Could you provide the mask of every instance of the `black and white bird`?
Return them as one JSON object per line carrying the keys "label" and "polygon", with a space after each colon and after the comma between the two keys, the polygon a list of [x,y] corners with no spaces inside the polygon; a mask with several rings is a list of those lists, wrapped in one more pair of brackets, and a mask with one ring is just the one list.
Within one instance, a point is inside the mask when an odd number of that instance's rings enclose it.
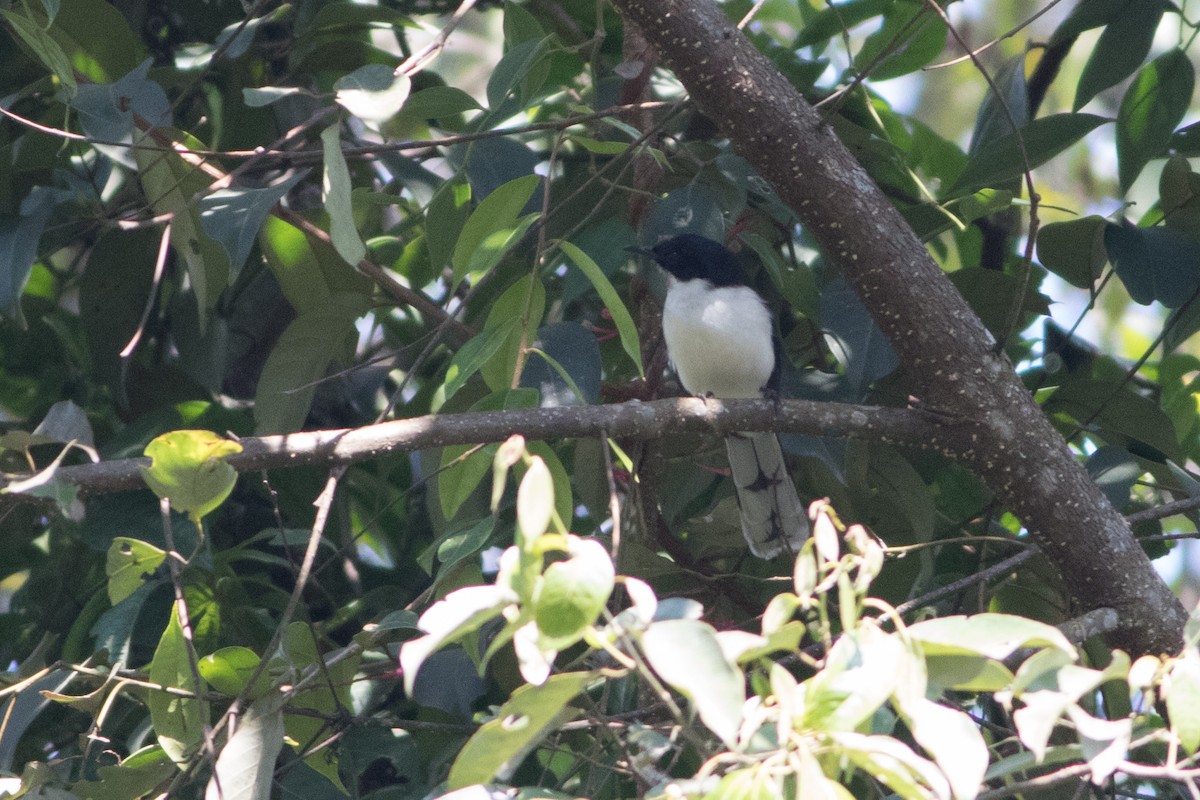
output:
{"label": "black and white bird", "polygon": [[[735,255],[720,243],[698,235],[684,233],[665,240],[646,250],[634,249],[651,257],[668,273],[668,286],[663,309],[663,331],[670,359],[684,388],[692,394],[727,399],[761,397],[775,367],[772,315],[762,297],[746,284],[744,273]],[[778,437],[773,433],[737,433],[726,438],[730,469],[737,491],[743,533],[753,554],[767,560],[783,553],[796,553],[810,532],[807,517],[784,461]]]}

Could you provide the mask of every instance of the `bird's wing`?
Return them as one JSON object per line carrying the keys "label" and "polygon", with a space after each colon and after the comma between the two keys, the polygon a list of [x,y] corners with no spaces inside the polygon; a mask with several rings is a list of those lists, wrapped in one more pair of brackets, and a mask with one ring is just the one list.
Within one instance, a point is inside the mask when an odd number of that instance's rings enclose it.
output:
{"label": "bird's wing", "polygon": [[737,491],[743,532],[753,554],[766,560],[784,553],[796,553],[809,534],[807,516],[785,464],[778,437],[772,433],[740,433],[726,438],[729,463]]}

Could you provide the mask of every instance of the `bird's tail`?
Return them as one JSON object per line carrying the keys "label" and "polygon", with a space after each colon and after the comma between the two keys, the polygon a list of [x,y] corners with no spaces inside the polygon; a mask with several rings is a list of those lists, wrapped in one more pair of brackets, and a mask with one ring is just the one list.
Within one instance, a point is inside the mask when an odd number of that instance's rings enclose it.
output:
{"label": "bird's tail", "polygon": [[737,491],[743,533],[754,556],[769,560],[783,553],[796,553],[809,534],[807,516],[785,464],[778,437],[772,433],[740,433],[726,438],[729,463]]}

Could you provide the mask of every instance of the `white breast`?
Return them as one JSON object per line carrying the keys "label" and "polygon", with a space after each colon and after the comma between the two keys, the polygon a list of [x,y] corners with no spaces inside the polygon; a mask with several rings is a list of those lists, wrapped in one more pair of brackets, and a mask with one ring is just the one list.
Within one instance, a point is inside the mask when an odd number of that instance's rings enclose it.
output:
{"label": "white breast", "polygon": [[748,287],[724,287],[716,289],[706,282],[698,280],[679,282],[671,278],[664,306],[663,329],[669,355],[683,385],[689,392],[699,395],[711,394],[719,398],[759,397],[774,368],[771,316],[761,298]]}

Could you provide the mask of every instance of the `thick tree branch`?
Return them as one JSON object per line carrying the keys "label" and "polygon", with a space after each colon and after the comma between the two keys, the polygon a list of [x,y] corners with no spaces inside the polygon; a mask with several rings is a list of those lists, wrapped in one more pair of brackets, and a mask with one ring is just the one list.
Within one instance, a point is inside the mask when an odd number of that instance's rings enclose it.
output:
{"label": "thick tree branch", "polygon": [[[647,440],[682,432],[711,432],[715,434],[769,430],[837,437],[848,437],[926,448],[968,424],[918,410],[832,404],[801,400],[745,400],[729,401],[676,398],[648,402],[632,401],[613,405],[523,409],[426,416],[346,429],[316,431],[242,439],[243,452],[225,460],[239,472],[319,464],[333,466],[378,458],[385,455],[454,445],[500,442],[517,433],[531,440],[609,436],[615,438]],[[60,468],[55,477],[91,494],[144,488],[140,467],[149,465],[149,458],[133,458]]]}
{"label": "thick tree branch", "polygon": [[1132,536],[1127,524],[1092,481],[1024,387],[996,343],[912,231],[829,126],[711,0],[611,0],[626,20],[637,24],[699,105],[798,215],[833,264],[841,269],[895,348],[924,406],[979,423],[969,436],[944,449],[978,473],[1003,503],[1018,515],[1060,571],[1073,595],[1086,609],[1113,606],[1121,617],[1112,642],[1137,654],[1178,651],[1186,614]]}

